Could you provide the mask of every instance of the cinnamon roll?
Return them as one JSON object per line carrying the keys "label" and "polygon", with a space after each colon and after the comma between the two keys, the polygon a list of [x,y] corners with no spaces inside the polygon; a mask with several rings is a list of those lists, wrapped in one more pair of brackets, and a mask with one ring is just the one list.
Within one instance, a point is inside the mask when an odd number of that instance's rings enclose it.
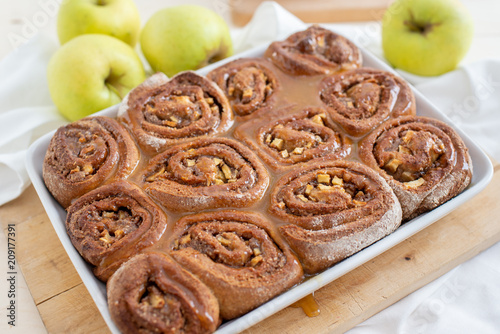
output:
{"label": "cinnamon roll", "polygon": [[166,147],[202,136],[224,133],[233,125],[233,113],[225,95],[215,83],[193,72],[187,71],[176,75],[170,80],[162,73],[155,74],[129,93],[120,106],[118,114],[118,118],[128,125],[143,150],[150,154],[154,154],[163,151]]}
{"label": "cinnamon roll", "polygon": [[320,98],[328,108],[334,121],[341,125],[348,134],[355,136],[364,135],[389,117],[397,117],[405,115],[415,115],[416,111],[415,99],[412,90],[404,80],[388,72],[380,70],[367,68],[362,68],[345,72],[326,77],[320,84]]}
{"label": "cinnamon roll", "polygon": [[138,148],[126,129],[114,119],[103,116],[96,116],[82,119],[59,128],[54,135],[51,140],[44,159],[43,168],[43,179],[48,189],[57,201],[65,208],[69,206],[72,200],[105,183],[126,178],[133,172],[138,163],[140,156]]}
{"label": "cinnamon roll", "polygon": [[395,195],[383,178],[371,169],[357,162],[340,160],[331,162],[325,160],[311,163],[301,169],[297,169],[287,174],[278,181],[271,195],[270,212],[286,222],[278,228],[298,256],[306,273],[313,274],[325,269],[394,231],[401,223],[401,208]]}
{"label": "cinnamon roll", "polygon": [[275,169],[281,169],[303,163],[321,157],[327,157],[333,160],[348,156],[351,150],[351,141],[341,133],[338,126],[332,121],[325,109],[310,107],[304,108],[288,107],[283,109],[278,113],[269,118],[253,119],[242,124],[234,131],[234,136],[243,141],[253,148],[265,162]]}
{"label": "cinnamon roll", "polygon": [[211,333],[215,331],[219,323],[219,309],[217,300],[209,289],[198,279],[180,266],[166,255],[161,253],[144,253],[136,256],[120,267],[107,283],[108,305],[111,317],[119,329],[123,334],[148,333]]}
{"label": "cinnamon roll", "polygon": [[264,107],[272,105],[275,92],[281,88],[275,74],[271,63],[263,58],[241,58],[228,63],[217,68],[208,73],[207,77],[212,80],[223,90],[227,97],[235,114],[241,116],[249,115]]}
{"label": "cinnamon roll", "polygon": [[225,138],[202,138],[191,142],[174,146],[166,150],[152,159],[142,175],[142,185],[149,194],[168,209],[178,212],[197,211],[205,209],[227,207],[246,207],[250,206],[262,197],[269,183],[269,177],[265,168],[252,151],[239,142]]}
{"label": "cinnamon roll", "polygon": [[264,56],[270,59],[271,61],[285,72],[294,75],[312,75],[333,73],[344,70],[359,68],[362,63],[362,56],[357,46],[347,39],[331,31],[315,25],[314,25],[305,30],[291,35],[286,40],[273,42],[266,51]]}
{"label": "cinnamon roll", "polygon": [[408,116],[387,121],[381,125],[360,143],[360,159],[381,174],[393,189],[399,200],[403,209],[403,219],[408,220],[422,213],[430,210],[440,205],[461,192],[469,185],[472,177],[472,163],[466,147],[462,140],[452,128],[443,122],[431,118]]}
{"label": "cinnamon roll", "polygon": [[99,279],[106,281],[119,266],[129,258],[144,249],[151,246],[161,238],[165,231],[167,223],[167,219],[164,213],[140,188],[126,181],[119,181],[98,188],[84,195],[78,199],[69,207],[66,222],[66,230],[74,246],[85,260],[94,266],[94,273]]}
{"label": "cinnamon roll", "polygon": [[249,311],[291,287],[301,280],[303,272],[299,263],[286,246],[273,232],[270,224],[259,215],[253,213],[237,211],[218,211],[186,216],[177,222],[174,229],[170,255],[212,289],[219,302],[220,308],[220,314],[223,319],[231,319],[239,316]]}

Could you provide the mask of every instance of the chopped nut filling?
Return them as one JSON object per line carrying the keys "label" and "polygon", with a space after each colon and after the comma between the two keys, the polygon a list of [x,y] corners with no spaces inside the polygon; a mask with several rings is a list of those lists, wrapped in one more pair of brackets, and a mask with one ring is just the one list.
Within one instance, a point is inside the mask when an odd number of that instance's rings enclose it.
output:
{"label": "chopped nut filling", "polygon": [[95,146],[93,145],[88,145],[81,149],[80,154],[81,155],[86,155],[94,151],[95,150]]}
{"label": "chopped nut filling", "polygon": [[401,174],[401,179],[403,182],[407,182],[415,180],[415,178],[413,174],[410,172],[406,171]]}
{"label": "chopped nut filling", "polygon": [[411,152],[408,148],[407,148],[401,145],[399,145],[398,150],[398,152],[404,154],[409,154],[410,156]]}
{"label": "chopped nut filling", "polygon": [[116,239],[119,240],[125,235],[123,230],[116,230],[114,233]]}
{"label": "chopped nut filling", "polygon": [[105,247],[109,247],[113,241],[113,240],[108,231],[109,230],[104,230],[101,234],[102,237],[98,239],[104,244]]}
{"label": "chopped nut filling", "polygon": [[332,188],[332,186],[325,185],[321,183],[317,185],[317,189],[324,191],[331,190]]}
{"label": "chopped nut filling", "polygon": [[149,176],[144,181],[151,182],[155,181],[156,178],[161,175],[165,172],[165,166],[162,166],[157,172]]}
{"label": "chopped nut filling", "polygon": [[297,196],[300,200],[304,202],[308,202],[309,201],[308,198],[301,194],[297,195]]}
{"label": "chopped nut filling", "polygon": [[331,182],[333,186],[334,185],[341,186],[343,185],[343,180],[340,178],[336,176],[334,176]]}
{"label": "chopped nut filling", "polygon": [[218,235],[216,239],[222,244],[220,245],[226,246],[224,247],[229,247],[231,245],[231,241],[227,239],[220,235]]}
{"label": "chopped nut filling", "polygon": [[191,235],[189,234],[185,234],[187,235],[182,236],[179,241],[179,244],[182,245],[186,244],[191,241]]}
{"label": "chopped nut filling", "polygon": [[263,257],[260,255],[256,256],[250,261],[250,266],[254,267],[263,260]]}
{"label": "chopped nut filling", "polygon": [[395,173],[400,165],[402,164],[402,161],[399,160],[395,158],[391,160],[384,166],[386,170],[387,170],[391,173]]}
{"label": "chopped nut filling", "polygon": [[244,98],[242,99],[248,99],[252,97],[253,95],[253,90],[251,88],[248,88],[244,89],[242,97]]}
{"label": "chopped nut filling", "polygon": [[307,184],[305,191],[306,196],[307,195],[311,195],[310,194],[312,190],[313,188],[314,190],[314,186],[310,184]]}
{"label": "chopped nut filling", "polygon": [[317,177],[317,182],[320,183],[324,183],[329,184],[331,178],[329,174],[318,174]]}
{"label": "chopped nut filling", "polygon": [[160,295],[153,293],[151,294],[150,295],[150,303],[153,308],[161,308],[165,305],[165,301]]}
{"label": "chopped nut filling", "polygon": [[362,206],[366,205],[366,202],[362,201],[355,200],[351,201],[357,206]]}
{"label": "chopped nut filling", "polygon": [[94,170],[92,166],[88,164],[87,164],[83,166],[82,169],[83,172],[88,175],[92,173]]}
{"label": "chopped nut filling", "polygon": [[223,164],[221,168],[224,175],[226,179],[230,179],[232,178],[232,174],[231,170],[229,166],[225,164]]}
{"label": "chopped nut filling", "polygon": [[277,138],[276,138],[271,142],[270,146],[279,150],[282,150],[284,145],[284,143],[283,139]]}
{"label": "chopped nut filling", "polygon": [[405,183],[406,187],[412,188],[416,188],[424,184],[425,182],[426,181],[422,178],[419,178],[419,179]]}
{"label": "chopped nut filling", "polygon": [[[323,119],[327,116],[325,114],[318,114],[314,116],[311,119],[312,122],[320,125],[324,125]],[[323,115],[323,117],[321,116]]]}

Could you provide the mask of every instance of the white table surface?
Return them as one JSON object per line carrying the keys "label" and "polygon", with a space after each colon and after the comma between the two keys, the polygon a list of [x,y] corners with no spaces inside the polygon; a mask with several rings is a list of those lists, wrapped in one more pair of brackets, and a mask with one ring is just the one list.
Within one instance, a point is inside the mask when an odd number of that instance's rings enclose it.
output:
{"label": "white table surface", "polygon": [[[57,8],[62,0],[18,0],[14,1],[0,0],[0,61],[8,54],[15,50],[18,46],[15,42],[24,39],[28,39],[34,34],[41,31],[56,34],[56,26]],[[470,50],[463,61],[463,64],[487,58],[500,58],[500,6],[500,0],[461,0],[471,12],[475,22],[475,30],[473,42]],[[46,332],[35,305],[22,276],[18,280],[19,316],[16,328],[7,328],[5,319],[0,320],[0,333],[42,333]],[[203,5],[214,10],[224,17],[232,29],[236,30],[230,20],[230,8],[229,0],[193,0],[189,1],[171,0],[136,0],[140,12],[143,24],[157,9],[169,6],[188,3]],[[0,272],[6,272],[3,267],[7,262],[6,257],[7,246],[4,234],[0,232]],[[4,292],[8,290],[6,281],[0,279],[0,306],[3,311],[7,299]],[[2,318],[5,313],[1,312]]]}

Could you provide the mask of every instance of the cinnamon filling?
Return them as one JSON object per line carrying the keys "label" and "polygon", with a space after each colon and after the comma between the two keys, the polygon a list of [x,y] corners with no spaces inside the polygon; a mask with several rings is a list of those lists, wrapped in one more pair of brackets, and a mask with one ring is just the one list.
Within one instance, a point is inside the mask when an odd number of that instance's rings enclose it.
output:
{"label": "cinnamon filling", "polygon": [[215,222],[201,222],[192,226],[179,238],[174,241],[174,250],[179,250],[188,247],[208,256],[212,261],[226,265],[233,268],[251,267],[256,268],[271,260],[274,265],[279,267],[283,265],[285,261],[284,255],[277,249],[275,244],[265,231],[253,225],[244,223],[227,221],[217,221]]}
{"label": "cinnamon filling", "polygon": [[328,140],[328,138],[317,126],[324,126],[324,120],[327,116],[323,113],[321,114],[315,114],[304,120],[293,121],[282,124],[281,123],[276,125],[268,132],[264,134],[264,140],[266,145],[279,153],[282,158],[288,158],[292,155],[302,155],[306,150],[317,147]]}
{"label": "cinnamon filling", "polygon": [[95,232],[94,230],[95,239],[99,246],[106,248],[111,247],[116,242],[138,229],[142,221],[142,216],[133,213],[128,207],[110,208],[102,210],[91,210],[92,217],[89,217],[89,220],[94,222]]}
{"label": "cinnamon filling", "polygon": [[313,33],[305,36],[306,37],[300,40],[296,43],[297,44],[287,48],[289,51],[297,53],[314,55],[318,55],[326,59],[331,62],[338,64],[349,62],[352,60],[352,48],[344,41],[336,36],[332,36],[331,34],[326,34],[322,33],[318,34]]}
{"label": "cinnamon filling", "polygon": [[257,105],[264,103],[274,90],[273,84],[263,71],[254,67],[247,67],[249,68],[244,68],[239,71],[233,76],[228,78],[227,87],[227,94],[231,103],[236,106],[234,107],[238,113],[238,104],[249,104],[255,101]]}
{"label": "cinnamon filling", "polygon": [[179,129],[190,125],[211,113],[219,114],[220,108],[213,98],[204,93],[200,87],[192,86],[178,88],[165,96],[161,95],[152,96],[145,105],[143,111],[145,120],[150,123]]}
{"label": "cinnamon filling", "polygon": [[161,324],[169,329],[181,329],[186,327],[186,319],[183,315],[183,310],[182,303],[174,296],[162,291],[154,281],[149,280],[146,284],[143,294],[139,297],[137,311],[141,315],[148,319],[155,322],[161,321]]}
{"label": "cinnamon filling", "polygon": [[320,171],[312,176],[307,183],[293,191],[293,195],[295,198],[295,203],[288,203],[287,199],[277,203],[281,209],[298,216],[310,215],[315,209],[312,208],[304,209],[304,205],[315,205],[318,212],[313,212],[316,214],[326,214],[332,212],[354,208],[366,205],[373,197],[369,190],[364,188],[361,182],[355,182],[354,178],[346,174],[324,171]]}
{"label": "cinnamon filling", "polygon": [[425,175],[432,169],[438,169],[446,166],[445,145],[436,135],[426,131],[405,130],[400,133],[398,137],[393,140],[384,140],[380,142],[384,151],[378,158],[379,166],[385,170],[390,175],[400,182],[407,182],[411,186],[419,186],[425,183]]}
{"label": "cinnamon filling", "polygon": [[104,137],[87,130],[75,129],[67,130],[65,141],[65,147],[67,151],[67,161],[59,161],[62,163],[66,163],[68,166],[61,166],[61,171],[70,182],[81,182],[93,176],[104,163],[109,155],[109,149]]}
{"label": "cinnamon filling", "polygon": [[174,179],[181,183],[193,186],[204,186],[221,185],[236,182],[239,176],[239,170],[229,163],[224,160],[224,159],[212,156],[202,155],[200,156],[194,156],[183,159],[181,165],[169,168],[169,172],[163,165],[153,173],[146,175],[145,180],[147,182],[153,182],[162,179]]}

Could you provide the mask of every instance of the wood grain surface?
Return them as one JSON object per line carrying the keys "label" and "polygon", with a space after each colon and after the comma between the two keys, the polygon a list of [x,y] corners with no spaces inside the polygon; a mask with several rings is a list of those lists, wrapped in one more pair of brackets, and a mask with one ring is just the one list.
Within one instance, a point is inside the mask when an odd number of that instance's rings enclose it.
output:
{"label": "wood grain surface", "polygon": [[[297,0],[277,0],[275,1],[303,21],[308,23],[327,22],[350,22],[373,21],[381,19],[385,10],[393,0],[358,0],[354,1],[336,0],[311,0],[307,1]],[[256,8],[264,1],[260,0],[229,0],[229,4],[231,9],[231,15],[233,23],[237,26],[242,26],[249,22],[254,13]]]}
{"label": "wood grain surface", "polygon": [[[495,163],[495,173],[492,181],[483,192],[448,215],[417,234],[316,292],[314,297],[321,311],[319,316],[310,318],[299,308],[288,307],[244,332],[246,333],[301,333],[305,330],[316,333],[342,333],[452,269],[500,240],[500,224],[496,223],[500,213],[498,202],[500,195],[500,165]],[[109,331],[97,308],[65,252],[49,220],[33,187],[29,187],[20,197],[0,208],[0,220],[4,230],[8,224],[16,224],[17,238],[17,259],[44,323],[49,333],[105,333]]]}

